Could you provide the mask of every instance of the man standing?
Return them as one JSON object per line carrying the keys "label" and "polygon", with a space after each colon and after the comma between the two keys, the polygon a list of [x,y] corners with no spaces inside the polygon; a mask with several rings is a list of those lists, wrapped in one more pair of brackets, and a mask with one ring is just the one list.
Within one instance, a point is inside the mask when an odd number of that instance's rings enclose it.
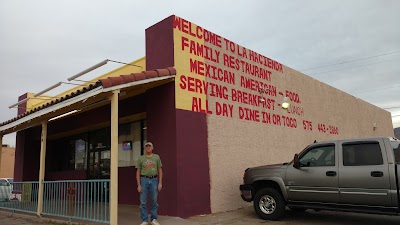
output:
{"label": "man standing", "polygon": [[157,221],[157,212],[158,208],[157,199],[158,192],[162,190],[162,179],[163,175],[162,170],[162,164],[159,155],[153,153],[154,146],[150,141],[145,144],[145,154],[139,157],[136,166],[137,170],[136,174],[136,178],[138,186],[137,189],[140,194],[140,201],[141,217],[142,221],[141,225],[148,225],[148,215],[147,202],[148,194],[150,195],[151,207],[150,213],[151,217],[151,225],[160,225]]}

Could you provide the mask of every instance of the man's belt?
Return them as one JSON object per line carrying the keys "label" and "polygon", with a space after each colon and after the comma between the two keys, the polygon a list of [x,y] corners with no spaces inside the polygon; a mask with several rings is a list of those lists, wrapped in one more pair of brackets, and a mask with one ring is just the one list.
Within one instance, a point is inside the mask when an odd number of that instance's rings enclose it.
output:
{"label": "man's belt", "polygon": [[149,178],[157,178],[158,176],[159,175],[150,176],[140,175],[140,177]]}

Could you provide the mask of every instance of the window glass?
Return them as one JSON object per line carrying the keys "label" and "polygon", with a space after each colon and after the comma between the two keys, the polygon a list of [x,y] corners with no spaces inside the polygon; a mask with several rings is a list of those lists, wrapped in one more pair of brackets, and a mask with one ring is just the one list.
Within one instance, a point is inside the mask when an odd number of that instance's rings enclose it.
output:
{"label": "window glass", "polygon": [[85,140],[81,139],[77,139],[74,144],[75,150],[75,170],[85,170],[87,167],[87,162],[86,158],[87,152],[87,147],[88,143]]}
{"label": "window glass", "polygon": [[141,154],[143,154],[144,144],[147,143],[147,121],[145,120],[141,122],[143,122],[143,138],[142,149]]}
{"label": "window glass", "polygon": [[110,127],[106,127],[98,130],[90,131],[88,134],[89,139],[88,172],[89,179],[110,179],[110,172],[111,144],[111,134]]}
{"label": "window glass", "polygon": [[349,144],[343,145],[343,165],[346,166],[353,166],[374,165],[381,165],[383,164],[383,160],[381,150],[379,144],[380,143],[361,143],[359,144]]}
{"label": "window glass", "polygon": [[6,180],[1,179],[0,182],[0,186],[7,186],[7,184],[8,184]]}
{"label": "window glass", "polygon": [[86,170],[87,168],[87,147],[88,149],[87,135],[83,134],[82,135],[78,135],[73,137],[69,140],[69,152],[70,152],[69,156],[70,160],[69,161],[69,168],[67,169],[74,170]]}
{"label": "window glass", "polygon": [[146,133],[146,129],[143,129],[143,121],[138,121],[132,123],[124,124],[120,124],[119,126],[118,149],[118,153],[119,167],[124,167],[135,166],[137,160],[140,156],[142,151],[142,137]]}
{"label": "window glass", "polygon": [[90,141],[89,146],[90,151],[96,151],[100,149],[110,149],[111,143],[110,127],[106,127],[108,128],[104,128],[92,131],[89,132],[89,137]]}
{"label": "window glass", "polygon": [[[76,135],[66,137],[52,141],[49,153],[54,149],[52,158],[54,159],[50,166],[48,167],[50,172],[57,171],[88,170],[88,176],[94,179],[109,178],[111,153],[111,142],[110,127],[98,129]],[[137,160],[142,153],[144,144],[147,140],[146,120],[123,124],[119,124],[118,151],[119,167],[135,166]]]}
{"label": "window glass", "polygon": [[334,144],[329,146],[323,146],[315,147],[309,150],[301,157],[300,162],[301,166],[306,167],[312,167],[331,166],[335,166],[335,148]]}
{"label": "window glass", "polygon": [[400,141],[391,141],[391,144],[394,152],[395,160],[397,164],[400,164]]}

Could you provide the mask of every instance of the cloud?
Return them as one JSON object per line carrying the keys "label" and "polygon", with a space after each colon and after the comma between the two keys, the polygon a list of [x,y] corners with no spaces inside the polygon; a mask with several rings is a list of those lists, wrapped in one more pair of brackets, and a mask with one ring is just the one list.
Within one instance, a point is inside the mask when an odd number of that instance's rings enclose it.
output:
{"label": "cloud", "polygon": [[[8,106],[17,101],[18,96],[28,91],[37,92],[47,87],[107,58],[128,62],[145,55],[145,43],[144,30],[151,25],[173,14],[180,16],[238,43],[295,69],[301,69],[342,62],[359,58],[400,50],[400,29],[397,29],[399,20],[400,2],[395,0],[335,1],[331,0],[319,1],[315,0],[282,2],[283,1],[217,1],[205,0],[200,2],[184,1],[107,1],[103,0],[91,1],[53,1],[49,0],[23,1],[4,0],[0,9],[0,71],[3,82],[0,83],[0,121],[8,120],[16,115],[16,110],[7,110]],[[306,71],[310,75],[317,79],[381,107],[400,106],[398,95],[398,88],[385,88],[391,85],[400,84],[399,74],[400,70],[400,54],[394,54],[389,56],[379,57],[369,60]],[[370,66],[345,69],[370,63]],[[87,76],[95,77],[101,73],[96,72]],[[360,93],[356,92],[381,89],[382,90]],[[330,70],[339,70],[331,73],[322,73]],[[386,60],[394,61],[374,64]]]}

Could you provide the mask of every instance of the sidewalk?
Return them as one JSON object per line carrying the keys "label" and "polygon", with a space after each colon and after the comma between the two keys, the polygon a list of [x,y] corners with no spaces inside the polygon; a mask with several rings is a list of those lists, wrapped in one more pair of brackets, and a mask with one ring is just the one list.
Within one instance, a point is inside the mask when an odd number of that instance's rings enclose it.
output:
{"label": "sidewalk", "polygon": [[[69,222],[68,219],[63,218],[43,216],[42,218],[38,218],[36,215],[17,212],[13,213],[10,211],[0,209],[0,225],[39,225],[64,224]],[[138,225],[142,222],[140,218],[140,210],[139,206],[123,205],[119,205],[118,221],[118,225]],[[163,216],[159,216],[158,221],[163,225],[200,225],[200,223],[177,217]],[[98,223],[87,221],[79,220],[72,220],[73,224],[96,225],[104,225],[104,223]]]}
{"label": "sidewalk", "polygon": [[[119,210],[118,225],[138,225],[142,222],[140,218],[140,210],[139,206],[124,205],[120,205]],[[159,216],[158,222],[159,221],[161,225],[200,225],[200,223],[177,217],[165,216]]]}

